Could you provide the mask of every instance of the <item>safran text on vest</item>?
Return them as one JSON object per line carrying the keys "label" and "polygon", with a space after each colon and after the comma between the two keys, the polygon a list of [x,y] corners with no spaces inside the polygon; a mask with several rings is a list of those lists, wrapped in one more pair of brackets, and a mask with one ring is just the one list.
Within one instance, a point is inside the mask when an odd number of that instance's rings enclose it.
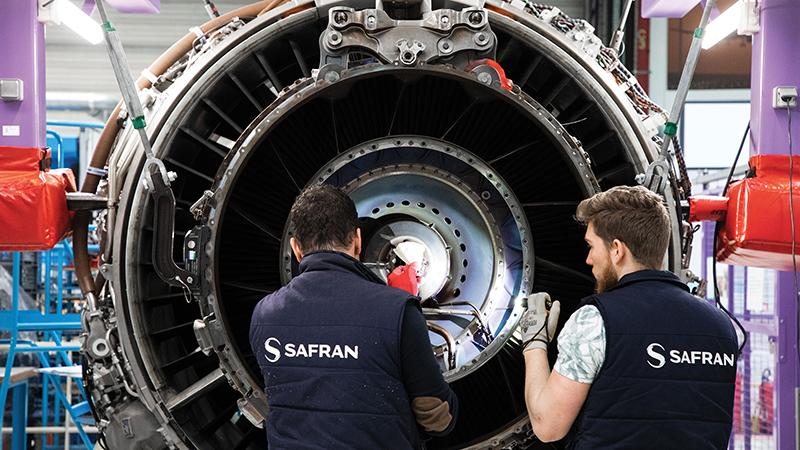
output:
{"label": "safran text on vest", "polygon": [[[734,366],[735,362],[735,355],[705,351],[689,350],[679,350],[673,349],[668,352],[669,362],[675,364],[695,364],[721,366]],[[657,369],[663,367],[667,362],[667,353],[665,349],[661,344],[656,343],[652,343],[646,347],[647,359],[647,363],[652,367]]]}
{"label": "safran text on vest", "polygon": [[286,343],[284,346],[276,337],[270,337],[265,340],[264,345],[266,352],[265,357],[268,362],[272,363],[276,362],[283,356],[289,358],[300,358],[359,359],[359,349],[357,345],[353,346],[347,345],[319,343],[310,343],[306,344],[302,343]]}

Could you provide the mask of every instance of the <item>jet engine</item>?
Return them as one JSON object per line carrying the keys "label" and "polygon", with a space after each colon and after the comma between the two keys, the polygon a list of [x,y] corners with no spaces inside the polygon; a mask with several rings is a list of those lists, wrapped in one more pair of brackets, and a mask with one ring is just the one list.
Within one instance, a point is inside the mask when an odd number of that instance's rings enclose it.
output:
{"label": "jet engine", "polygon": [[[615,185],[633,185],[657,155],[665,112],[650,101],[613,50],[603,45],[587,22],[569,18],[556,8],[523,1],[488,0],[483,6],[461,1],[275,1],[258,3],[211,21],[172,48],[138,83],[154,158],[145,156],[135,127],[120,127],[127,115],[124,107],[115,111],[98,146],[83,191],[105,207],[96,215],[101,241],[100,274],[92,280],[85,248],[87,210],[76,218],[76,259],[88,306],[85,312],[84,379],[108,448],[266,449],[263,422],[269,414],[262,378],[248,340],[249,319],[256,302],[292,279],[298,266],[289,247],[288,210],[303,187],[324,182],[344,188],[355,201],[362,222],[364,263],[383,278],[410,252],[420,260],[422,309],[429,323],[432,351],[460,400],[460,416],[453,434],[428,441],[428,448],[546,448],[531,431],[523,396],[524,362],[516,329],[526,293],[545,291],[563,303],[562,322],[594,288],[581,227],[572,217],[579,201]],[[674,232],[665,262],[676,273],[685,268],[690,230],[681,219],[680,204],[689,192],[679,170],[673,169],[665,194]]]}

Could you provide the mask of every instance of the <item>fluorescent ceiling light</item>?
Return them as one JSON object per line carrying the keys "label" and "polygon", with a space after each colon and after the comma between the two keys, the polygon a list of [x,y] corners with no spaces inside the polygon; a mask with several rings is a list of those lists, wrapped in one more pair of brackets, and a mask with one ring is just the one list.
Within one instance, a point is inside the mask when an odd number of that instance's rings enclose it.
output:
{"label": "fluorescent ceiling light", "polygon": [[701,47],[704,49],[709,49],[736,30],[739,24],[743,8],[742,0],[739,0],[707,25]]}
{"label": "fluorescent ceiling light", "polygon": [[40,21],[42,18],[42,12],[45,12],[44,18],[45,23],[63,24],[90,43],[95,45],[101,43],[104,39],[103,31],[98,23],[69,0],[54,0],[42,9],[42,4],[40,1]]}

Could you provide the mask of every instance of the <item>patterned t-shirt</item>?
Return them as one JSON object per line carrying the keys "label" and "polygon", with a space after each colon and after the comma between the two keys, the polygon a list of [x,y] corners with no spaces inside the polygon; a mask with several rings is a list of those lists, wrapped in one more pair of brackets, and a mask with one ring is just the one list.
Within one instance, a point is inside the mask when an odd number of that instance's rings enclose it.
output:
{"label": "patterned t-shirt", "polygon": [[580,308],[569,318],[558,336],[558,346],[559,354],[553,369],[566,378],[578,382],[591,384],[594,380],[603,364],[605,356],[606,344],[605,328],[602,316],[596,306],[588,305]]}

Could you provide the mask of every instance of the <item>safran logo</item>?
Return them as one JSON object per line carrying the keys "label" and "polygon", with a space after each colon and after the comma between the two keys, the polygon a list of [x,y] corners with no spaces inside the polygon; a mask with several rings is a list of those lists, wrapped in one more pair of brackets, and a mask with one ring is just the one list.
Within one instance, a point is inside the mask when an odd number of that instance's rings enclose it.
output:
{"label": "safran logo", "polygon": [[[670,363],[675,364],[679,364],[725,366],[735,366],[735,354],[729,354],[704,351],[671,350],[668,353]],[[661,344],[656,343],[652,343],[647,346],[646,350],[647,356],[646,361],[652,368],[659,369],[664,367],[667,362],[667,352]]]}
{"label": "safran logo", "polygon": [[266,352],[264,356],[267,361],[271,363],[275,363],[283,356],[290,358],[298,358],[359,359],[359,350],[358,346],[322,344],[315,343],[301,344],[288,343],[282,346],[280,341],[274,337],[270,337],[265,340],[264,345]]}
{"label": "safran logo", "polygon": [[663,367],[666,363],[665,357],[661,354],[655,351],[655,348],[659,348],[661,352],[664,352],[664,347],[659,344],[655,343],[651,343],[647,348],[648,359],[647,362],[650,366],[657,369]]}
{"label": "safran logo", "polygon": [[268,362],[274,363],[280,359],[281,353],[279,349],[274,346],[276,343],[279,347],[281,344],[277,338],[271,337],[265,341],[264,346],[267,353],[265,356]]}

